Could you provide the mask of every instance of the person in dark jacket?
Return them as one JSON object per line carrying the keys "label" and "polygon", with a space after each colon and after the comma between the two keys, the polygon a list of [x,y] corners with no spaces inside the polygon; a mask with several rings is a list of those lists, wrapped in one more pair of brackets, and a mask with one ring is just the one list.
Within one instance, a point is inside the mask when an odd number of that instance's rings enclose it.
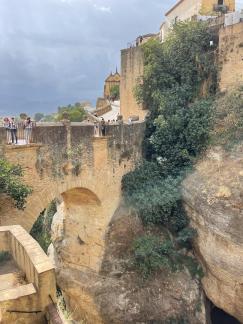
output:
{"label": "person in dark jacket", "polygon": [[102,136],[105,136],[106,134],[106,124],[104,118],[102,118],[101,123],[101,130]]}

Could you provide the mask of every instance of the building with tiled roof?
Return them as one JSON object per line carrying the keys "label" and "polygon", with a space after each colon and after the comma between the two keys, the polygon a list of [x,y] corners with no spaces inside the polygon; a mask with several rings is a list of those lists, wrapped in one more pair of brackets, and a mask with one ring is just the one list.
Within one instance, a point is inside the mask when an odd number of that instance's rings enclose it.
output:
{"label": "building with tiled roof", "polygon": [[120,88],[120,75],[116,68],[116,70],[115,74],[112,73],[106,78],[104,88],[104,98],[109,99],[111,96],[111,89],[115,86],[119,86]]}

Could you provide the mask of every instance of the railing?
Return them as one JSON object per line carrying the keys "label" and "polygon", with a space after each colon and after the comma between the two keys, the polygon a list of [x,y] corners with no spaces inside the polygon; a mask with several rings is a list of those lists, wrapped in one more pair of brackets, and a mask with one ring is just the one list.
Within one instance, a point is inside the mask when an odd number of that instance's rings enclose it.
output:
{"label": "railing", "polygon": [[[88,140],[88,138],[99,137],[105,136],[113,138],[122,136],[121,134],[125,133],[129,136],[135,132],[133,131],[139,131],[141,124],[144,124],[144,121],[135,121],[133,120],[128,123],[121,120],[117,122],[106,123],[105,128],[105,132],[102,134],[100,121],[97,117],[94,122],[74,122],[66,124],[61,122],[49,123],[37,123],[35,127],[32,130],[30,144],[35,144],[52,145],[59,144],[66,145],[70,136],[72,143],[76,144],[85,139]],[[3,127],[0,126],[0,145],[5,145],[10,142],[8,140],[9,135],[8,131]],[[25,137],[24,139],[23,136],[24,132],[22,128],[17,128],[21,139],[18,139],[18,145],[11,145],[9,146],[17,147],[22,145],[26,145]]]}
{"label": "railing", "polygon": [[9,144],[13,143],[14,144],[28,144],[32,142],[33,140],[33,134],[32,129],[36,127],[36,122],[32,122],[31,127],[32,128],[25,128],[25,122],[18,122],[17,124],[16,122],[17,129],[12,129],[6,128],[6,143]]}

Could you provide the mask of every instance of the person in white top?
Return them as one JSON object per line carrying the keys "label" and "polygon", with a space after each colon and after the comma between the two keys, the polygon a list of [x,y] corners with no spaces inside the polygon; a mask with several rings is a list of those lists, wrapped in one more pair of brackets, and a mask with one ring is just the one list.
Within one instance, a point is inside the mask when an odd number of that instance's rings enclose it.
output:
{"label": "person in white top", "polygon": [[30,144],[31,137],[33,126],[33,122],[32,122],[30,117],[27,117],[27,118],[24,124],[24,132],[25,140],[26,144]]}
{"label": "person in white top", "polygon": [[3,125],[6,130],[7,145],[8,144],[12,143],[11,142],[11,138],[10,123],[10,119],[7,117],[5,117],[3,121]]}

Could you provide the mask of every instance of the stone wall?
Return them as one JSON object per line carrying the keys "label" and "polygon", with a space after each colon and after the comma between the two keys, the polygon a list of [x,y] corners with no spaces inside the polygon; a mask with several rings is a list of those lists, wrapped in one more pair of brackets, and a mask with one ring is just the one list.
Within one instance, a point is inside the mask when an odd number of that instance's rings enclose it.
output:
{"label": "stone wall", "polygon": [[[1,291],[0,298],[0,322],[5,324],[21,322],[26,324],[35,323],[45,323],[44,319],[46,308],[51,302],[50,295],[54,302],[56,299],[56,290],[55,271],[53,266],[48,258],[35,240],[20,226],[12,226],[0,227],[0,251],[8,251],[12,256],[19,268],[25,275],[26,284]],[[33,312],[37,310],[37,314]]]}
{"label": "stone wall", "polygon": [[99,270],[104,247],[104,238],[107,227],[120,201],[121,191],[121,180],[123,175],[133,169],[136,162],[141,156],[141,145],[143,137],[144,123],[135,123],[131,125],[111,125],[107,127],[107,137],[93,138],[94,126],[75,124],[64,126],[38,126],[34,131],[34,138],[38,144],[23,146],[2,146],[2,154],[6,159],[15,164],[20,164],[24,170],[24,181],[33,188],[33,192],[28,198],[26,209],[22,211],[17,210],[9,198],[1,196],[1,206],[0,225],[6,225],[19,224],[29,231],[39,215],[56,196],[62,201],[64,220],[64,239],[59,255],[63,263],[70,265],[74,268],[86,270],[88,269]]}
{"label": "stone wall", "polygon": [[134,115],[138,115],[140,118],[140,120],[143,120],[147,112],[142,105],[137,104],[136,99],[134,95],[134,89],[137,83],[143,74],[144,64],[143,51],[141,47],[132,47],[132,48],[121,50],[121,73],[120,96],[121,114],[126,121],[130,116]]}
{"label": "stone wall", "polygon": [[220,90],[224,91],[233,87],[238,86],[243,83],[243,22],[237,24],[220,29],[219,36],[219,61],[221,66],[220,81]]}

